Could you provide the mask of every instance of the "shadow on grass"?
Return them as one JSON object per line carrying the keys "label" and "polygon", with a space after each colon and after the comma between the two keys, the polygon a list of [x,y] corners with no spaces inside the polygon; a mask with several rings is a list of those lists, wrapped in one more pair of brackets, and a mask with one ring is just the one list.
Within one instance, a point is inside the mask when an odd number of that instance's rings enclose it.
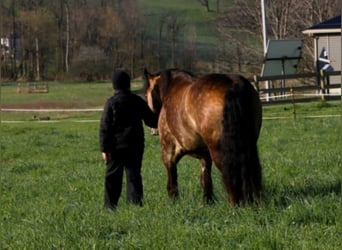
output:
{"label": "shadow on grass", "polygon": [[273,204],[274,206],[282,208],[286,208],[287,207],[296,201],[301,200],[299,201],[305,200],[311,198],[321,198],[330,196],[334,195],[339,197],[341,193],[341,180],[336,180],[329,183],[314,183],[289,186],[271,186],[265,187],[265,191],[264,196],[266,197],[265,201],[267,205]]}

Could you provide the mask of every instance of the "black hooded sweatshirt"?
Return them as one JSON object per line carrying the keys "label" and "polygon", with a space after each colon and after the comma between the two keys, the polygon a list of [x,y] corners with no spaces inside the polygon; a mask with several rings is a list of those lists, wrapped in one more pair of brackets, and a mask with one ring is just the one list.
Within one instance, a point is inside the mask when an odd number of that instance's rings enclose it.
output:
{"label": "black hooded sweatshirt", "polygon": [[111,152],[120,149],[144,150],[144,130],[142,120],[148,127],[156,128],[158,121],[157,115],[152,112],[145,101],[139,96],[134,94],[128,89],[124,90],[117,90],[113,96],[106,101],[100,123],[99,135],[101,152]]}

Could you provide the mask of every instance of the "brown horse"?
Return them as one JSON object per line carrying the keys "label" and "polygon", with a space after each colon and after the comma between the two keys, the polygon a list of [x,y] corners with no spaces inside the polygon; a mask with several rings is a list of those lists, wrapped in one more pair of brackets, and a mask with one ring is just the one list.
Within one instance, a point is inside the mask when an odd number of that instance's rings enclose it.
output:
{"label": "brown horse", "polygon": [[184,155],[190,155],[200,160],[202,168],[201,181],[205,202],[210,203],[214,202],[213,188],[211,174],[212,160],[221,173],[223,182],[230,202],[235,205],[254,202],[259,200],[262,187],[262,177],[257,148],[257,144],[262,118],[262,108],[258,93],[248,80],[239,75],[211,74],[196,78],[191,73],[176,69],[169,69],[151,75],[145,68],[144,72],[146,85],[145,92],[148,104],[153,111],[159,114],[158,130],[160,136],[162,159],[166,167],[168,176],[167,185],[168,195],[175,199],[178,195],[177,172],[177,164]]}

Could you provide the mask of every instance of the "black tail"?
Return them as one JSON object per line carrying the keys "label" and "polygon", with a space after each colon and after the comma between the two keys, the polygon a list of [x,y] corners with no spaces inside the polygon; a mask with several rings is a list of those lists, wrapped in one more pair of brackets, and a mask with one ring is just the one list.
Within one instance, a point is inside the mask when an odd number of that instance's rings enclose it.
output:
{"label": "black tail", "polygon": [[253,93],[255,91],[251,84],[245,78],[241,84],[234,84],[227,92],[225,98],[223,125],[223,134],[221,139],[222,159],[222,177],[229,199],[233,204],[250,203],[259,200],[262,187],[262,177],[261,168],[258,155],[257,146],[257,129],[255,109],[253,106],[258,104],[253,103]]}

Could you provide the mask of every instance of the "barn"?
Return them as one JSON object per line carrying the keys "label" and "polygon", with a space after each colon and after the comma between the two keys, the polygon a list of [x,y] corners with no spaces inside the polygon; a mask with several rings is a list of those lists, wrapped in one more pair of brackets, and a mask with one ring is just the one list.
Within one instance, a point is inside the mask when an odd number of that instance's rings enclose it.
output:
{"label": "barn", "polygon": [[[315,50],[315,61],[317,70],[336,71],[341,71],[341,16],[339,15],[325,21],[321,23],[315,25],[303,31],[302,33],[313,37],[314,46]],[[334,84],[341,83],[341,76],[330,76],[330,84]],[[334,89],[336,90],[340,93],[341,89]]]}

